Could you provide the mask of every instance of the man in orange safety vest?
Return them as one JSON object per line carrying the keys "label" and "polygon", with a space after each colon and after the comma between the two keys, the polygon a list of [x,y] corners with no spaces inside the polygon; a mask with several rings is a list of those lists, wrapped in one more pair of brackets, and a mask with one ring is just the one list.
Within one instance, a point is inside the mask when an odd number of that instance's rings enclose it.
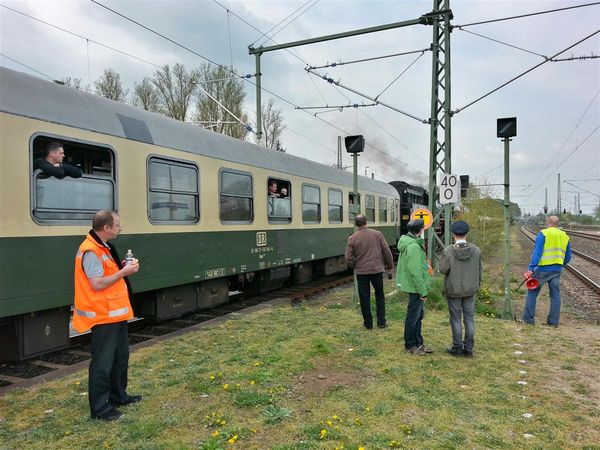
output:
{"label": "man in orange safety vest", "polygon": [[75,259],[75,295],[73,315],[73,326],[79,332],[91,331],[91,359],[89,369],[88,394],[92,418],[110,421],[119,419],[123,415],[116,407],[141,401],[142,396],[129,396],[126,391],[129,354],[127,324],[133,316],[126,277],[139,271],[139,262],[135,259],[125,266],[121,262],[113,245],[107,242],[117,237],[121,231],[120,216],[112,211],[102,210],[93,215],[92,228],[80,246]]}

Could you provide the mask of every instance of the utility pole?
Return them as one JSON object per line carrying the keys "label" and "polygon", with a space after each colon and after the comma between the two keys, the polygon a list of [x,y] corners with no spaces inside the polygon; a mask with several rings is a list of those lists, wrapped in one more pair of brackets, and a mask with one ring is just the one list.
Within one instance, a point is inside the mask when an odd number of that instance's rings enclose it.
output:
{"label": "utility pole", "polygon": [[544,214],[547,215],[548,209],[548,190],[549,189],[545,188],[545,201],[544,210]]}
{"label": "utility pole", "polygon": [[561,192],[560,177],[560,173],[558,173],[558,178],[557,197],[557,215],[561,216],[560,215],[562,211],[561,206]]}
{"label": "utility pole", "polygon": [[437,174],[451,174],[451,99],[450,22],[453,17],[450,7],[450,0],[433,0],[433,12],[449,11],[448,13],[434,17],[433,22],[432,65],[432,81],[430,119],[430,156],[429,179],[429,209],[432,213],[434,222],[444,216],[444,241],[442,242],[435,232],[434,227],[428,229],[427,254],[430,261],[436,264],[435,253],[438,243],[444,246],[450,245],[451,241],[450,231],[452,204],[447,204],[438,208],[439,189],[437,183]]}

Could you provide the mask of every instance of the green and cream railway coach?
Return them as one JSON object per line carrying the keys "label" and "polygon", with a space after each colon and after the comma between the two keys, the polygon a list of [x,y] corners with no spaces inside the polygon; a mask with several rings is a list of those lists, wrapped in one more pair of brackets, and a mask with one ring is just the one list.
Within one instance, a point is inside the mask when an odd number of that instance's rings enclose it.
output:
{"label": "green and cream railway coach", "polygon": [[[0,264],[0,359],[23,359],[68,345],[70,307],[73,300],[73,257],[97,210],[108,209],[119,211],[124,231],[114,243],[122,255],[130,248],[140,261],[142,270],[131,279],[136,315],[166,319],[226,302],[231,290],[265,292],[289,282],[300,284],[309,281],[316,273],[327,274],[347,270],[343,257],[347,236],[353,231],[349,207],[352,201],[352,174],[280,152],[272,151],[155,114],[3,68],[0,72]],[[392,246],[398,235],[399,194],[391,185],[359,176],[359,201],[372,226],[382,231]],[[64,144],[65,161],[82,169],[83,177],[58,179],[33,170],[33,160],[43,156],[46,145],[53,140]]]}

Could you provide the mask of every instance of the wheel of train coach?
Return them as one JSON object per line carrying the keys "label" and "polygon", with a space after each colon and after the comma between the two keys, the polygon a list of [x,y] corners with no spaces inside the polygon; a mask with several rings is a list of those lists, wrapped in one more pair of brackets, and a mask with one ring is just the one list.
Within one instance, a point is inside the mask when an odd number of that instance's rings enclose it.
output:
{"label": "wheel of train coach", "polygon": [[[371,226],[381,231],[390,245],[394,246],[401,227],[399,191],[389,184],[366,177],[358,177],[359,197],[354,200],[351,173],[280,152],[272,152],[259,146],[14,71],[0,67],[0,155],[5,169],[0,180],[0,200],[4,210],[0,228],[0,319],[0,360],[22,360],[68,346],[70,309],[72,304],[75,252],[90,228],[92,214],[101,209],[118,211],[124,230],[113,242],[122,257],[129,248],[140,261],[140,271],[131,279],[135,315],[163,320],[227,302],[231,291],[265,292],[289,283],[304,284],[318,274],[328,275],[348,269],[343,257],[347,237],[354,231],[350,203],[357,204]],[[57,146],[64,150],[63,174],[44,173],[46,151]]]}

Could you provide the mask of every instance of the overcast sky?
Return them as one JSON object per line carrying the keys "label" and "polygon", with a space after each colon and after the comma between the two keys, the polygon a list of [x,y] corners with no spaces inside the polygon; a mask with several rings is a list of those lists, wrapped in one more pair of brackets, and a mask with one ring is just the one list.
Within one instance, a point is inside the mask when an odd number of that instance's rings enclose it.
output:
{"label": "overcast sky", "polygon": [[[517,116],[518,136],[511,141],[510,169],[511,199],[532,215],[542,211],[546,187],[550,210],[557,208],[557,174],[577,187],[562,181],[562,207],[572,212],[578,191],[583,212],[590,213],[600,200],[600,58],[546,63],[512,83],[471,106],[466,105],[587,36],[600,30],[600,5],[454,29],[451,36],[451,60],[452,110],[460,110],[452,118],[452,173],[470,175],[472,184],[503,184],[503,144],[496,136],[496,118]],[[427,49],[432,41],[432,26],[417,25],[393,30],[267,53],[262,58],[263,87],[285,100],[275,97],[275,105],[283,111],[286,127],[281,140],[288,153],[330,165],[337,161],[337,135],[364,134],[368,146],[359,159],[359,172],[386,181],[399,179],[427,186],[430,126],[380,105],[313,114],[294,107],[373,103],[367,98],[332,85],[305,71],[305,65],[317,66]],[[335,1],[331,0],[273,1],[180,0],[112,1],[97,0],[104,5],[164,35],[215,62],[233,66],[237,74],[255,74],[254,57],[248,54],[248,45],[265,46],[417,18],[431,11],[433,1]],[[157,66],[181,63],[191,70],[205,60],[90,1],[0,1],[0,65],[52,80],[70,76],[91,84],[109,67],[120,73],[125,88],[155,73]],[[431,81],[431,51],[317,70],[344,85],[408,113],[422,120],[430,117]],[[454,26],[590,3],[586,1],[453,1]],[[600,55],[600,32],[556,58]],[[255,87],[246,82],[246,112],[255,126]],[[15,12],[11,8],[73,33],[68,33]],[[503,186],[491,186],[496,196],[503,197]],[[260,34],[276,26],[267,42]],[[263,103],[273,96],[268,92],[262,92]],[[108,49],[101,44],[135,56],[139,59]],[[344,165],[352,164],[344,151]]]}

